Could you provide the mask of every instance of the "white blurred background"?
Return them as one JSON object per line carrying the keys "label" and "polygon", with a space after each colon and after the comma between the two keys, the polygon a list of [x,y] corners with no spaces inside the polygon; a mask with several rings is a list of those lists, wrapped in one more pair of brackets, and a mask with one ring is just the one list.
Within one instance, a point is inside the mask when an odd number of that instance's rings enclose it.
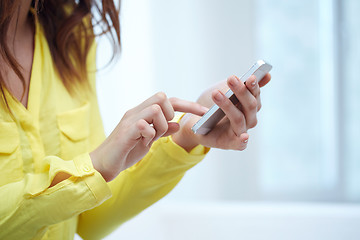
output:
{"label": "white blurred background", "polygon": [[[360,65],[360,1],[356,0],[182,0],[123,0],[121,14],[122,53],[118,62],[112,67],[100,71],[98,75],[98,92],[101,111],[107,135],[111,132],[127,109],[133,107],[158,91],[164,91],[167,95],[193,100],[207,87],[233,74],[242,75],[257,59],[264,59],[273,65],[272,80],[262,91],[263,106],[256,129],[250,131],[250,142],[245,152],[227,151],[212,149],[205,160],[189,171],[177,187],[166,197],[121,227],[106,239],[191,239],[360,239],[360,155],[358,149],[360,145],[360,83],[358,72]],[[111,53],[108,43],[102,40],[99,45],[98,56],[98,67],[105,67]]]}

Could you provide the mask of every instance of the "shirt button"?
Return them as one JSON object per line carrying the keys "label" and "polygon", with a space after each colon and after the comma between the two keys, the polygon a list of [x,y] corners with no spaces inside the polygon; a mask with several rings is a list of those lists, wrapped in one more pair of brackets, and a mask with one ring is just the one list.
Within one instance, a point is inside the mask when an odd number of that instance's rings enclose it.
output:
{"label": "shirt button", "polygon": [[84,165],[83,167],[83,171],[86,172],[90,172],[91,170],[91,169],[88,165]]}

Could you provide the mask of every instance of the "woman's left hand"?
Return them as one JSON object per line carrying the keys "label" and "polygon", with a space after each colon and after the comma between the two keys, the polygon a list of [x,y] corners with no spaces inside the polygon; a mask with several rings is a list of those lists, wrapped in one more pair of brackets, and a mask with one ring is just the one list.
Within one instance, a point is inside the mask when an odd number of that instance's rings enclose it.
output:
{"label": "woman's left hand", "polygon": [[[172,135],[174,141],[186,150],[189,151],[199,144],[208,147],[215,148],[239,150],[244,150],[247,146],[249,137],[247,130],[257,125],[257,112],[261,109],[260,88],[264,86],[272,79],[269,73],[260,82],[252,76],[244,83],[240,81],[238,77],[232,76],[214,87],[204,92],[200,97],[197,102],[206,107],[210,107],[215,103],[223,110],[226,116],[206,135],[199,135],[192,132],[191,128],[201,117],[186,113],[180,121],[181,130]],[[234,92],[240,104],[235,105],[223,94],[230,88]]]}

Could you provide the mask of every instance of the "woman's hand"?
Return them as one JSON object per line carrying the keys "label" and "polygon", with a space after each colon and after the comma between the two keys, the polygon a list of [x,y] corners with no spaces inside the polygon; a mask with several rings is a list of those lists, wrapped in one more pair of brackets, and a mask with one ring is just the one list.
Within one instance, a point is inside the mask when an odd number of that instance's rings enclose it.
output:
{"label": "woman's hand", "polygon": [[90,155],[95,169],[100,172],[106,181],[110,181],[118,175],[123,170],[133,165],[143,158],[149,150],[153,142],[161,137],[173,134],[180,129],[179,124],[174,122],[170,122],[174,117],[174,112],[178,111],[190,113],[201,116],[208,110],[199,104],[175,98],[169,98],[163,93],[157,93],[136,107],[127,111],[117,126],[106,140],[96,149]]}
{"label": "woman's hand", "polygon": [[[187,113],[180,121],[181,129],[173,135],[173,139],[178,145],[182,146],[185,150],[189,151],[197,145],[201,144],[207,147],[211,147],[224,149],[243,150],[246,148],[249,136],[247,130],[256,126],[257,122],[257,112],[261,109],[260,88],[264,86],[272,79],[269,73],[259,82],[252,76],[247,80],[245,84],[239,80],[236,76],[230,76],[227,80],[204,92],[200,97],[197,102],[203,106],[210,107],[215,103],[223,110],[226,116],[206,135],[199,135],[192,132],[191,127],[201,118]],[[238,105],[234,105],[224,94],[229,88],[234,92],[239,101]]]}

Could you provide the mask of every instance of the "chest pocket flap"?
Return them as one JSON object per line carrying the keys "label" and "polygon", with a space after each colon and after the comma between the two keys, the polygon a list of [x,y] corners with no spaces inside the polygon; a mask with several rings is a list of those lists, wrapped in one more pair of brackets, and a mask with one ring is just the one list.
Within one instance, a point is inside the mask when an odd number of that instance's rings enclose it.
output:
{"label": "chest pocket flap", "polygon": [[57,114],[57,121],[58,127],[60,131],[60,156],[64,159],[71,159],[76,156],[83,153],[87,152],[89,148],[90,124],[90,104],[86,103],[81,107]]}
{"label": "chest pocket flap", "polygon": [[57,118],[58,126],[61,132],[68,138],[73,141],[79,141],[84,139],[88,137],[89,135],[89,103],[85,103],[82,107],[65,112],[57,114]]}

